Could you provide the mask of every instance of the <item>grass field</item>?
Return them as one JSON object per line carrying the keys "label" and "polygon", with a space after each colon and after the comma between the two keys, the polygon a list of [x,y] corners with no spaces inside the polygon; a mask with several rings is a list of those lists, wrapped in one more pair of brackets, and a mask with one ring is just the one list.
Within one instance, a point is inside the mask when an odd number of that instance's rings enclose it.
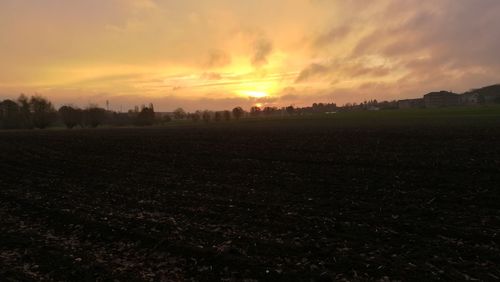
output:
{"label": "grass field", "polygon": [[275,120],[285,120],[289,119],[296,120],[317,120],[314,125],[326,123],[331,126],[332,121],[335,122],[335,126],[350,127],[355,126],[389,126],[396,125],[401,126],[424,125],[456,125],[460,126],[466,124],[472,126],[490,126],[500,123],[500,106],[493,105],[486,107],[460,107],[427,109],[400,109],[396,110],[364,111],[340,112],[334,114],[327,115],[323,114],[317,114],[298,116],[280,117]]}
{"label": "grass field", "polygon": [[387,127],[396,126],[400,127],[409,126],[456,126],[458,127],[466,125],[472,127],[496,126],[500,124],[500,106],[495,105],[476,107],[460,107],[425,109],[403,109],[391,110],[339,112],[335,114],[314,114],[274,116],[269,117],[247,118],[238,121],[224,122],[213,122],[208,125],[202,122],[196,123],[189,121],[174,121],[161,127],[196,126],[226,126],[233,127],[236,123],[240,126],[247,124],[260,123],[259,127],[282,125],[286,125],[293,121],[293,125],[317,126],[340,127]]}
{"label": "grass field", "polygon": [[500,280],[500,112],[499,107],[339,113],[334,115],[263,119],[211,124],[172,123],[164,127],[85,130],[9,131],[0,133],[0,280],[41,281],[110,281],[178,281],[189,280],[212,281],[292,281],[469,280]]}

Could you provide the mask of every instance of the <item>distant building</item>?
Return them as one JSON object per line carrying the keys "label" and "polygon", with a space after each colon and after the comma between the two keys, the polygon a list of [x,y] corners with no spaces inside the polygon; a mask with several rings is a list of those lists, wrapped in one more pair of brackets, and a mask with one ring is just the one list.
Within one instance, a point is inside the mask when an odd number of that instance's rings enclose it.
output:
{"label": "distant building", "polygon": [[418,98],[416,99],[411,99],[399,100],[398,103],[398,107],[401,109],[417,108],[421,108],[425,107],[424,99],[422,98]]}
{"label": "distant building", "polygon": [[441,91],[439,92],[432,92],[425,95],[424,96],[424,103],[426,108],[432,108],[443,107],[456,106],[460,104],[460,95],[451,92],[445,91]]}
{"label": "distant building", "polygon": [[483,104],[500,103],[500,84],[495,84],[497,85],[492,85],[477,89],[474,89],[463,94],[468,101],[470,101],[470,99],[477,99],[479,104]]}
{"label": "distant building", "polygon": [[500,103],[500,93],[496,94],[489,94],[482,96],[482,98],[484,101],[484,103],[488,103],[488,104],[492,103],[496,103],[496,104]]}
{"label": "distant building", "polygon": [[473,92],[468,92],[470,93],[465,93],[461,95],[460,96],[460,104],[463,105],[476,105],[481,104],[483,99],[479,93]]}

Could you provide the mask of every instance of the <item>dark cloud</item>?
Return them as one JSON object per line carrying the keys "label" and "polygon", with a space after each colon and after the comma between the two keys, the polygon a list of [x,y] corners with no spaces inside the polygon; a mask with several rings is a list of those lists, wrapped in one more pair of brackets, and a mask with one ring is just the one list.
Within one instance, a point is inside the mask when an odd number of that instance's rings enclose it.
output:
{"label": "dark cloud", "polygon": [[392,19],[388,17],[385,25],[375,24],[378,28],[360,40],[354,49],[353,56],[377,53],[403,62],[411,60],[420,54],[424,54],[434,61],[436,66],[450,65],[457,69],[474,66],[493,66],[498,67],[500,63],[500,57],[496,55],[500,47],[500,29],[492,28],[500,25],[500,18],[498,14],[500,10],[500,1],[482,0],[474,1],[454,1],[444,0],[435,5],[434,9],[415,9],[405,1],[394,2],[387,9],[386,14],[392,13]]}
{"label": "dark cloud", "polygon": [[[365,7],[366,1],[354,0],[341,4],[343,13],[352,15],[336,22],[335,26],[311,40],[312,58],[316,61],[321,57],[327,63],[317,63],[306,66],[297,77],[295,83],[301,83],[311,81],[336,81],[340,83],[330,84],[337,98],[345,99],[352,94],[351,101],[356,101],[358,97],[367,96],[388,99],[394,98],[417,97],[426,92],[443,89],[461,92],[470,88],[499,82],[500,58],[497,53],[500,48],[500,24],[500,0],[479,0],[475,1],[457,0],[442,0],[437,2],[429,0],[390,0]],[[359,86],[354,86],[353,92],[348,89],[338,90],[344,80],[361,77]],[[351,46],[339,45],[347,50],[343,53],[328,54],[331,45],[344,44],[347,37],[354,42]],[[390,79],[379,79],[393,74]],[[327,5],[326,1],[313,1]]]}
{"label": "dark cloud", "polygon": [[259,67],[263,65],[267,64],[267,60],[268,56],[272,53],[273,47],[272,43],[267,39],[263,38],[261,38],[254,42],[253,49],[253,54],[251,60],[252,65],[256,66],[254,67]]}
{"label": "dark cloud", "polygon": [[211,51],[210,51],[204,65],[209,68],[216,67],[222,67],[231,64],[232,61],[231,56],[224,51],[222,50],[213,50]]}

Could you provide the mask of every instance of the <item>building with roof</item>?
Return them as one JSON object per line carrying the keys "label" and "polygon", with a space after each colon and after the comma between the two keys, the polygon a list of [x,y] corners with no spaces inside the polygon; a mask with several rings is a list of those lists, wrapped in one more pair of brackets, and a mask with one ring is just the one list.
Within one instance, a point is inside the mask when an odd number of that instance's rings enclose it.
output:
{"label": "building with roof", "polygon": [[398,103],[398,107],[401,109],[420,108],[424,108],[425,107],[424,100],[423,98],[418,98],[416,99],[411,99],[399,100]]}
{"label": "building with roof", "polygon": [[458,106],[460,103],[460,95],[458,94],[446,91],[441,91],[439,92],[432,92],[425,95],[424,96],[423,100],[426,108],[434,108],[441,107]]}

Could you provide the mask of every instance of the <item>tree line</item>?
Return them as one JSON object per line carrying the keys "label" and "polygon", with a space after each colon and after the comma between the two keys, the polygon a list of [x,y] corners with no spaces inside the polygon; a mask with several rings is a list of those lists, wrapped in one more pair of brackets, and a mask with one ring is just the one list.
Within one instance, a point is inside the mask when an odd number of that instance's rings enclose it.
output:
{"label": "tree line", "polygon": [[132,110],[127,113],[119,113],[106,110],[96,105],[91,105],[82,109],[78,107],[70,105],[65,105],[56,110],[52,103],[47,99],[38,95],[33,96],[29,98],[25,95],[21,95],[16,101],[8,99],[0,102],[0,128],[5,129],[43,129],[58,123],[63,125],[70,129],[77,127],[86,128],[95,128],[104,124],[108,124],[117,126],[134,125],[143,126],[152,125],[156,122],[156,118],[153,105],[145,106]]}
{"label": "tree line", "polygon": [[43,129],[53,125],[64,126],[70,129],[75,128],[95,128],[102,125],[117,126],[149,126],[157,124],[164,124],[173,120],[180,120],[196,122],[222,122],[244,118],[268,117],[290,115],[298,115],[330,112],[338,110],[336,104],[315,103],[309,107],[297,107],[291,106],[279,108],[267,106],[262,108],[257,106],[251,107],[248,112],[241,107],[236,107],[231,110],[217,111],[200,110],[189,113],[180,107],[171,113],[159,113],[155,112],[153,104],[138,106],[126,112],[120,112],[110,111],[93,104],[83,108],[71,105],[63,105],[58,109],[47,99],[39,95],[28,97],[22,93],[16,101],[8,99],[0,102],[0,129],[32,129],[36,128]]}
{"label": "tree line", "polygon": [[57,114],[51,102],[40,96],[33,96],[30,98],[22,94],[16,101],[10,100],[5,100],[0,103],[0,124],[3,129],[11,129],[26,128],[24,129],[38,128],[42,129],[48,127],[53,121],[56,118]]}
{"label": "tree line", "polygon": [[117,126],[151,126],[157,124],[164,124],[173,120],[190,120],[196,122],[200,121],[209,122],[213,121],[215,122],[228,121],[233,119],[237,120],[243,117],[246,112],[240,107],[236,107],[231,111],[197,111],[192,113],[188,113],[181,108],[176,109],[173,113],[164,114],[155,112],[153,104],[146,106],[138,106],[124,113],[120,112],[110,111],[92,104],[84,108],[80,108],[72,105],[64,105],[57,109],[54,106],[48,99],[38,95],[28,97],[23,94],[16,100],[7,99],[0,102],[0,129],[42,129],[55,125],[64,126],[70,129],[78,127],[81,128],[96,128],[102,125]]}

